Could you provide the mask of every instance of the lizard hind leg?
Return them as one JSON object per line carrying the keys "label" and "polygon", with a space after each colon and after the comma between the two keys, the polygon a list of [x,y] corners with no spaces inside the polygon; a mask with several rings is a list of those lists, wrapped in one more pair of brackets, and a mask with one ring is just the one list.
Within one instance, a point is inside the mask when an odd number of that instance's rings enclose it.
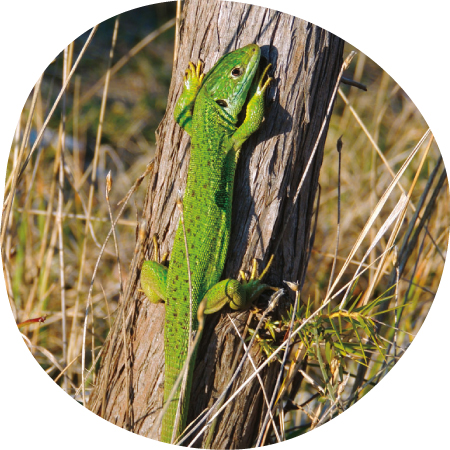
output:
{"label": "lizard hind leg", "polygon": [[227,279],[218,283],[208,290],[203,299],[201,307],[199,309],[199,314],[211,314],[218,311],[227,304],[234,310],[239,310],[248,308],[263,292],[269,289],[277,289],[263,283],[262,279],[267,272],[273,260],[273,255],[263,272],[258,277],[256,260],[253,260],[253,265],[251,275],[247,282],[245,275],[241,274],[243,280],[242,283],[234,279]]}
{"label": "lizard hind leg", "polygon": [[167,277],[168,267],[165,266],[168,254],[164,254],[161,261],[161,265],[158,261],[159,248],[156,235],[153,235],[153,241],[154,245],[153,260],[145,261],[142,267],[140,280],[142,289],[149,300],[153,303],[157,303],[166,299],[167,285]]}

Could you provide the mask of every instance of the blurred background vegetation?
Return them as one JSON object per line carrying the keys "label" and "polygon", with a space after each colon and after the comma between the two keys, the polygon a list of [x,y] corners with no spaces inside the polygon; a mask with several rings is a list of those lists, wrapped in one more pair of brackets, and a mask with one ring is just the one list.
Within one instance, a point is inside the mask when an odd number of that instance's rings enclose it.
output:
{"label": "blurred background vegetation", "polygon": [[[145,169],[155,152],[155,131],[165,111],[174,54],[174,25],[131,56],[133,47],[175,18],[176,2],[168,2],[128,11],[120,16],[112,63],[109,56],[116,18],[101,23],[47,127],[45,133],[18,182],[2,245],[4,270],[10,303],[17,323],[45,317],[45,321],[21,327],[30,350],[47,373],[78,400],[81,381],[81,358],[87,294],[101,246],[111,227],[105,193],[107,172],[111,171],[113,183],[110,199],[114,218],[121,207],[117,205]],[[427,129],[427,125],[413,103],[391,77],[360,51],[345,75],[367,86],[367,92],[344,85],[336,101],[329,128],[320,180],[321,191],[314,245],[302,294],[303,301],[311,300],[313,309],[319,307],[326,293],[332,270],[336,241],[338,197],[338,155],[335,144],[341,135],[343,144],[340,180],[340,235],[336,272],[340,269],[377,202],[393,178],[369,139],[376,143],[395,174]],[[427,226],[420,229],[398,285],[399,303],[408,305],[397,318],[397,328],[395,361],[399,358],[421,326],[432,303],[441,277],[448,242],[449,204],[447,179],[441,187],[430,180],[441,156],[434,140],[417,180],[413,182],[420,164],[421,153],[414,159],[400,181],[407,193],[413,183],[411,203],[418,206],[428,183],[431,187],[420,216]],[[7,174],[7,191],[33,144],[63,84],[64,63],[70,67],[88,38],[87,31],[49,64],[36,93],[29,140],[20,154],[33,102],[33,91],[25,105],[11,150]],[[86,368],[90,369],[108,333],[119,298],[120,280],[113,240],[107,246],[95,278],[87,331]],[[134,251],[136,222],[140,216],[146,189],[145,180],[127,205],[117,225],[121,270],[124,281]],[[102,80],[110,64],[113,68],[123,57],[127,62],[110,79],[100,144],[96,146],[104,85]],[[372,358],[367,376],[376,380],[364,386],[364,394],[393,366],[385,365],[384,357]],[[400,190],[396,189],[377,219],[368,239],[370,243],[397,202]],[[296,411],[292,417],[298,430],[313,417],[317,403]],[[360,277],[352,295],[356,297],[368,289],[376,274],[375,266]],[[386,264],[374,290],[374,298],[387,290],[393,267]],[[358,250],[342,280],[342,285],[351,280],[355,269],[368,247],[368,242]],[[317,387],[311,382],[305,386],[295,399],[299,405],[315,394]],[[370,264],[386,249],[387,238],[382,238],[366,262]],[[350,354],[345,368],[355,376],[358,366]],[[322,379],[317,365],[311,364],[307,372],[316,380]],[[434,188],[436,195],[432,211],[424,212]],[[410,207],[402,231],[406,230],[415,214]],[[96,157],[99,163],[93,180],[93,162]],[[57,186],[61,175],[63,179],[62,197]],[[384,335],[391,340],[393,331],[390,327]],[[91,215],[91,227],[86,227],[86,215]],[[90,372],[89,384],[95,382],[95,372]],[[354,113],[345,102],[343,95],[347,96]],[[95,189],[90,205],[90,185]],[[354,49],[347,44],[344,56]],[[58,251],[62,242],[63,254]],[[62,234],[58,230],[60,219]]]}

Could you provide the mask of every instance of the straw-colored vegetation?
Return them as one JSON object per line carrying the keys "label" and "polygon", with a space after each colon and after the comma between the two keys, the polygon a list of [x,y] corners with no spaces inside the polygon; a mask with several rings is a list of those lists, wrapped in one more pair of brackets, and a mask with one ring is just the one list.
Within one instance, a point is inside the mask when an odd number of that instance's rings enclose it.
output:
{"label": "straw-colored vegetation", "polygon": [[[146,180],[135,190],[116,226],[120,263],[119,267],[113,238],[109,241],[97,270],[99,251],[112,226],[106,194],[106,174],[111,171],[112,187],[109,200],[114,221],[123,205],[117,205],[144,172],[154,153],[154,132],[164,112],[172,66],[174,10],[163,4],[151,29],[139,22],[134,11],[101,24],[89,43],[88,33],[72,44],[51,63],[25,105],[10,154],[3,211],[1,240],[4,271],[11,306],[27,345],[44,370],[74,398],[81,400],[82,366],[86,374],[86,396],[95,380],[93,364],[113,322],[121,283],[126,279],[136,237],[135,229],[145,194]],[[305,284],[289,314],[280,321],[267,321],[254,338],[270,357],[283,341],[279,339],[293,327],[295,340],[285,358],[282,350],[276,356],[286,364],[277,398],[288,402],[290,413],[276,412],[277,433],[269,426],[261,442],[292,437],[320,425],[348,407],[373,387],[392,367],[408,347],[427,315],[439,284],[447,248],[450,216],[447,179],[438,149],[420,113],[398,84],[360,52],[345,75],[368,86],[367,92],[341,84],[330,125],[321,174],[315,240]],[[87,306],[88,290],[94,273],[90,310]],[[129,51],[148,35],[145,48]],[[401,176],[397,176],[412,152],[416,151]],[[35,140],[52,112],[41,139]],[[64,83],[68,85],[51,113]],[[73,76],[71,70],[86,47]],[[337,141],[342,135],[342,150],[337,152]],[[153,33],[166,24],[163,34]]]}

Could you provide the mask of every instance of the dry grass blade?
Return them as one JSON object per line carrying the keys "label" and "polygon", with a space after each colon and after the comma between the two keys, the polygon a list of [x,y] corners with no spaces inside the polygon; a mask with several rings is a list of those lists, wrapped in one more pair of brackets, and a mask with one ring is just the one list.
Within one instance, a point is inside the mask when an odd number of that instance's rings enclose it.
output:
{"label": "dry grass blade", "polygon": [[[65,219],[69,218],[72,219],[82,220],[83,221],[87,220],[87,216],[83,214],[63,213],[62,216]],[[137,221],[133,220],[122,219],[117,222],[117,224],[135,228]],[[110,223],[110,219],[102,217],[90,217],[90,222],[95,222]],[[37,215],[46,216],[48,212],[41,210],[36,210],[32,209],[27,211],[27,213],[33,215]],[[18,213],[26,211],[22,208],[17,208]],[[58,214],[55,212],[50,213],[54,217]]]}
{"label": "dry grass blade", "polygon": [[180,31],[181,13],[181,0],[177,0],[176,13],[176,20],[175,27],[176,25],[175,34],[174,52],[173,61],[173,65],[175,66],[176,59],[178,54],[179,42],[180,37],[179,35]]}
{"label": "dry grass blade", "polygon": [[[270,417],[270,421],[272,425],[277,441],[277,442],[281,442],[281,437],[280,437],[273,417],[272,410],[263,382],[259,374],[257,376],[259,384],[260,384],[264,399],[267,409],[267,413]],[[240,339],[245,352],[247,352],[247,347],[244,340],[239,331],[239,330],[229,314],[228,317]],[[248,355],[249,360],[255,372],[256,372],[256,367],[254,363],[253,359],[249,353]]]}
{"label": "dry grass blade", "polygon": [[347,268],[368,232],[394,188],[397,184],[401,177],[427,137],[431,133],[428,129],[419,142],[412,151],[388,187],[385,191],[375,207],[365,225],[348,256],[339,274],[333,284],[325,300],[326,301],[330,294],[333,292],[342,276]]}
{"label": "dry grass blade", "polygon": [[[303,173],[292,202],[291,214],[294,211],[297,199],[303,186],[304,182],[315,157],[318,147],[328,123],[332,110],[338,88],[344,71],[349,65],[356,54],[356,52],[351,52],[344,61],[339,72],[334,89],[330,98],[326,113],[312,151]],[[276,254],[278,250],[281,241],[288,226],[289,216],[281,233],[273,253]]]}
{"label": "dry grass blade", "polygon": [[313,386],[315,390],[322,394],[325,394],[325,389],[321,386],[308,374],[304,371],[300,369],[299,368],[299,373],[303,376],[306,381]]}
{"label": "dry grass blade", "polygon": [[[65,367],[67,364],[67,328],[66,305],[65,272],[64,251],[63,220],[64,188],[64,160],[66,136],[66,95],[64,90],[62,101],[63,102],[62,113],[62,117],[60,129],[60,138],[61,142],[60,147],[58,179],[58,205],[57,210],[56,223],[58,230],[58,243],[59,265],[60,272],[59,276],[60,280],[60,289],[62,322],[62,342],[63,364]],[[68,59],[68,48],[64,48],[63,69],[63,84],[66,84],[68,67],[70,63]],[[67,378],[65,375],[63,381],[64,390],[67,392]]]}
{"label": "dry grass blade", "polygon": [[[395,174],[388,162],[383,153],[375,141],[375,140],[361,119],[358,114],[349,101],[341,89],[339,89],[339,94],[346,104],[359,125],[371,143],[373,147],[376,151],[381,160],[383,161],[384,165],[393,178],[395,178]],[[404,194],[406,193],[400,183],[398,183],[399,187]]]}
{"label": "dry grass blade", "polygon": [[[45,348],[41,346],[37,346],[31,343],[31,342],[28,338],[28,337],[21,333],[22,338],[26,341],[27,345],[31,348],[36,349],[46,356],[51,363],[61,372],[65,371],[64,370],[52,353],[50,352]],[[71,380],[69,379],[68,381],[72,386],[75,390],[76,387],[73,384]]]}
{"label": "dry grass blade", "polygon": [[341,155],[342,147],[342,136],[337,140],[338,163],[337,190],[337,213],[336,232],[336,236],[335,251],[333,259],[333,263],[329,279],[327,291],[329,291],[333,280],[337,261],[338,257],[339,241],[340,235],[340,226],[341,220],[340,216],[341,210],[340,206],[341,200],[341,171],[342,159]]}
{"label": "dry grass blade", "polygon": [[85,375],[84,377],[85,363],[84,351],[85,347],[85,339],[87,323],[87,316],[91,299],[94,282],[103,253],[116,225],[124,210],[131,196],[137,189],[140,185],[144,179],[152,170],[154,165],[153,162],[149,163],[145,171],[136,181],[132,187],[128,192],[126,196],[122,201],[122,206],[107,236],[106,237],[97,259],[91,280],[86,307],[85,319],[84,323],[83,344],[82,371],[82,380],[83,402],[85,405]]}
{"label": "dry grass blade", "polygon": [[[94,149],[93,167],[90,184],[85,226],[82,245],[79,273],[77,284],[76,311],[79,304],[79,299],[81,292],[81,288],[83,277],[85,260],[86,256],[87,239],[90,223],[90,218],[92,210],[94,194],[94,190],[96,185],[97,169],[99,154],[99,150],[102,136],[102,132],[107,100],[109,84],[111,75],[110,71],[116,43],[119,23],[119,15],[115,21],[108,63],[108,67],[105,78],[105,82],[100,112],[99,122],[97,130],[95,150]],[[77,330],[76,323],[74,319],[71,334],[71,342],[75,342]],[[85,349],[83,348],[82,352],[83,356],[82,361],[82,370],[84,373],[84,365]],[[85,405],[85,391],[83,386],[83,405]],[[83,347],[85,344],[85,335],[83,332]],[[86,330],[86,322],[85,320],[84,333]],[[82,383],[84,387],[84,379]],[[114,227],[111,228],[114,232]]]}
{"label": "dry grass blade", "polygon": [[0,245],[3,250],[4,246],[4,242],[7,229],[8,228],[6,224],[8,223],[14,199],[15,190],[21,174],[20,163],[22,159],[28,140],[31,128],[31,124],[42,80],[42,76],[41,76],[35,86],[33,92],[33,97],[30,111],[20,149],[16,160],[16,164],[8,181],[5,188],[5,192],[7,191],[9,183],[11,185],[11,189],[6,198],[3,205],[2,230],[0,238]]}
{"label": "dry grass blade", "polygon": [[[110,69],[110,76],[112,76],[128,63],[128,61],[138,53],[146,46],[155,39],[163,33],[168,30],[175,25],[176,19],[174,18],[165,23],[165,24],[147,36],[136,45],[123,57]],[[101,87],[104,83],[106,79],[106,73],[101,79],[84,94],[81,98],[79,102],[82,105],[92,97]]]}
{"label": "dry grass blade", "polygon": [[65,81],[43,125],[37,136],[36,140],[33,145],[22,166],[20,171],[19,178],[21,177],[31,157],[41,142],[46,128],[67,87],[68,86],[73,75],[86,50],[90,44],[98,28],[97,24],[92,30],[86,42],[81,50],[79,55]]}
{"label": "dry grass blade", "polygon": [[[126,363],[125,367],[127,388],[125,389],[126,393],[126,398],[128,407],[127,411],[128,417],[128,421],[126,425],[126,428],[131,431],[134,429],[134,413],[131,398],[132,383],[129,351],[129,343],[126,331],[126,326],[125,321],[122,321],[122,335],[124,343],[124,351]],[[119,247],[115,229],[113,216],[111,208],[109,195],[112,188],[112,181],[111,172],[108,172],[106,183],[106,189],[105,196],[111,223],[111,227],[113,231],[113,238],[116,255],[119,278],[119,298],[123,300],[123,283]],[[93,355],[93,360],[95,360],[95,356]]]}
{"label": "dry grass blade", "polygon": [[[258,447],[265,444],[265,441],[269,430],[268,425],[269,419],[272,415],[274,409],[276,405],[276,400],[280,400],[278,395],[281,383],[281,380],[284,372],[288,357],[289,353],[289,348],[292,337],[292,333],[297,310],[299,302],[299,291],[297,286],[295,289],[295,299],[291,321],[289,326],[289,330],[287,338],[287,343],[286,347],[274,390],[272,396],[270,404],[264,420],[262,425],[260,434],[256,442],[256,447]],[[276,428],[274,424],[274,431]]]}
{"label": "dry grass blade", "polygon": [[[124,198],[120,202],[122,206],[107,236],[106,237],[98,256],[91,279],[90,287],[88,293],[88,299],[86,304],[86,308],[84,324],[84,330],[83,337],[86,333],[88,309],[91,302],[92,293],[94,282],[102,256],[105,250],[107,244],[113,232],[113,228],[116,226],[119,219],[123,213],[131,197],[141,184],[147,175],[153,170],[154,162],[152,161],[148,164],[144,173],[137,179]],[[106,384],[109,374],[107,371],[105,378],[102,380],[103,386],[102,418],[104,416],[105,400],[104,398],[106,394]],[[85,377],[84,373],[85,369],[85,365],[84,350],[82,355],[82,379],[81,390],[84,391],[85,387]],[[108,353],[107,360],[105,364],[107,368],[109,367],[111,355],[112,354]],[[119,315],[116,320],[122,320],[122,317]],[[85,349],[85,341],[83,341],[83,349]],[[84,398],[85,400],[85,393]]]}
{"label": "dry grass blade", "polygon": [[[410,240],[405,239],[404,245],[399,253],[398,264],[400,273],[403,272],[405,263],[410,256],[414,248],[416,247],[421,231],[426,228],[426,223],[430,220],[431,216],[435,209],[435,204],[439,194],[447,181],[447,175],[445,169],[441,174],[434,188],[424,212],[424,213],[416,227]],[[416,260],[413,268],[413,273],[416,271],[419,260]],[[424,237],[420,246],[419,255],[422,251],[423,247]],[[409,283],[408,291],[410,290],[412,283]],[[433,240],[433,246],[435,243]]]}
{"label": "dry grass blade", "polygon": [[[364,294],[363,299],[363,304],[367,304],[367,303],[371,297],[376,285],[379,281],[383,271],[385,260],[385,258],[383,258],[380,263],[377,270],[373,276],[369,287]],[[429,153],[430,148],[434,138],[432,135],[425,150],[408,193],[408,202],[410,201],[412,193],[417,182],[423,166]],[[406,205],[402,212],[401,220],[399,220],[388,241],[387,246],[388,247],[394,246],[394,242],[397,237],[400,230],[400,227],[406,215]]]}
{"label": "dry grass blade", "polygon": [[[402,194],[400,199],[386,221],[385,221],[367,250],[362,259],[361,262],[352,278],[352,282],[357,279],[362,265],[390,226],[397,218],[401,213],[405,211],[407,205],[409,200],[407,196]],[[344,306],[346,300],[347,300],[351,286],[350,284],[344,295],[340,305],[341,310]],[[399,229],[404,216],[402,215],[401,219],[397,223],[396,229]]]}
{"label": "dry grass blade", "polygon": [[[57,231],[59,227],[55,226],[52,233],[50,243],[48,243],[47,238],[50,228],[53,204],[58,178],[58,174],[60,162],[59,158],[61,141],[60,139],[54,163],[53,172],[54,176],[51,181],[50,190],[48,195],[47,210],[47,216],[40,241],[40,249],[38,253],[38,259],[36,263],[36,275],[33,279],[32,286],[28,294],[28,298],[23,311],[24,317],[28,317],[33,307],[34,298],[37,292],[39,282],[41,286],[39,295],[40,301],[35,312],[39,313],[42,309],[46,300],[44,296],[49,276],[53,251],[58,236]],[[39,108],[36,122],[42,125],[35,141],[24,162],[21,160],[17,162],[22,164],[16,180],[11,186],[9,199],[12,199],[15,191],[35,150],[39,148],[41,142],[48,124],[50,120],[65,92],[69,84],[70,80],[90,43],[98,27],[94,27],[91,32],[80,53],[72,69],[65,79],[65,81],[50,111],[47,115],[45,121],[41,122]],[[48,249],[47,254],[47,259],[45,260],[46,249]],[[6,232],[6,226],[2,231]],[[35,170],[38,167],[36,163]],[[58,217],[56,212],[55,217]]]}
{"label": "dry grass blade", "polygon": [[[439,191],[446,179],[446,172],[445,170],[441,173],[437,189],[435,188],[433,193],[428,201],[425,212],[420,219],[418,224],[416,227],[416,223],[419,218],[419,214],[425,203],[432,186],[437,176],[442,164],[442,157],[440,157],[437,162],[436,166],[429,177],[420,199],[418,206],[405,234],[404,240],[399,251],[399,261],[400,273],[402,273],[405,267],[407,261],[410,256],[412,251],[416,245],[421,228],[427,228],[425,223],[432,210],[432,207]],[[443,261],[446,261],[438,246],[434,245]],[[433,244],[435,244],[435,242],[431,237]]]}
{"label": "dry grass blade", "polygon": [[345,377],[341,385],[337,396],[336,399],[328,409],[322,416],[318,421],[315,426],[316,427],[317,427],[324,423],[329,416],[331,416],[334,411],[338,405],[341,401],[341,396],[350,378],[350,373],[348,373]]}

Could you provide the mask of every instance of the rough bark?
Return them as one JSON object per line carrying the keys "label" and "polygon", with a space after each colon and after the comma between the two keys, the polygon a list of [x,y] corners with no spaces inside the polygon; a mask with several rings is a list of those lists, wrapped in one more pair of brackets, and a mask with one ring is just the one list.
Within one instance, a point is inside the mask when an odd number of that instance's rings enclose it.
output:
{"label": "rough bark", "polygon": [[[150,304],[139,290],[139,269],[152,250],[151,235],[158,234],[162,252],[170,251],[179,218],[176,202],[177,193],[184,190],[189,159],[189,136],[173,121],[173,109],[182,88],[182,78],[189,61],[204,60],[208,71],[221,55],[250,43],[261,45],[263,55],[274,65],[273,76],[275,80],[268,92],[265,120],[261,128],[243,147],[237,169],[233,205],[232,234],[224,277],[237,277],[240,269],[248,270],[252,258],[257,257],[262,268],[276,250],[274,263],[266,279],[271,285],[282,286],[282,280],[303,281],[310,247],[310,226],[322,158],[325,133],[297,202],[293,206],[293,198],[318,135],[341,64],[343,42],[332,34],[300,19],[268,9],[237,3],[218,1],[190,0],[185,2],[179,53],[174,67],[166,114],[158,130],[158,147],[138,234],[146,238],[137,239],[135,256],[124,299],[117,314],[117,318],[103,350],[102,363],[97,380],[89,401],[89,408],[115,424],[147,437],[158,439],[160,430],[153,426],[162,405],[164,374],[164,351],[163,347],[164,305]],[[218,397],[231,376],[231,366],[240,342],[227,315],[236,320],[242,333],[249,312],[230,313],[229,309],[209,316],[196,362],[189,417],[191,421]],[[220,416],[212,448],[249,448],[258,432],[266,411],[258,381],[254,380]],[[277,364],[273,364],[261,374],[269,399],[274,386]],[[241,385],[254,371],[247,362],[234,387]],[[250,354],[257,366],[265,359],[257,344]]]}

